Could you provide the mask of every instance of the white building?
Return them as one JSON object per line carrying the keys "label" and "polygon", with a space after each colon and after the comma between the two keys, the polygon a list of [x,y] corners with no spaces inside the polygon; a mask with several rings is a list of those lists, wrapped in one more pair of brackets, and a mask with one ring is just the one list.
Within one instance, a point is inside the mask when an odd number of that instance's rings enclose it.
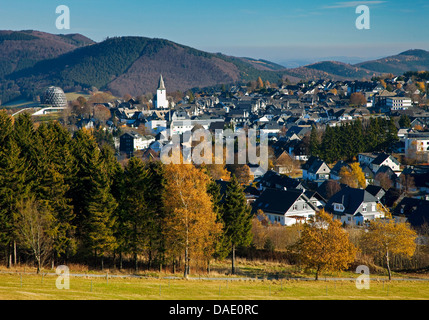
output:
{"label": "white building", "polygon": [[425,133],[422,132],[418,133],[409,133],[409,134],[405,136],[405,154],[409,156],[420,154],[423,155],[428,155],[429,153],[429,133]]}
{"label": "white building", "polygon": [[168,109],[169,107],[169,103],[167,99],[166,93],[166,89],[164,83],[162,75],[160,75],[160,77],[155,101],[155,107],[159,109]]}
{"label": "white building", "polygon": [[386,100],[386,106],[391,110],[406,110],[410,107],[412,106],[412,102],[411,98],[403,97],[387,97]]}

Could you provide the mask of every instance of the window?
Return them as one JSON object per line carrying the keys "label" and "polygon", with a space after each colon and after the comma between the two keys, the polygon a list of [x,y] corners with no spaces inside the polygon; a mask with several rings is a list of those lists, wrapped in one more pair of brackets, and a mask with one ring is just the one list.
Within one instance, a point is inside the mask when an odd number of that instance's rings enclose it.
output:
{"label": "window", "polygon": [[293,205],[293,209],[294,211],[298,210],[298,205],[296,204]]}
{"label": "window", "polygon": [[342,211],[340,212],[344,211],[345,208],[344,208],[343,204],[341,204],[335,203],[334,206],[334,210],[337,211]]}
{"label": "window", "polygon": [[362,212],[367,212],[367,207],[365,206],[362,207]]}

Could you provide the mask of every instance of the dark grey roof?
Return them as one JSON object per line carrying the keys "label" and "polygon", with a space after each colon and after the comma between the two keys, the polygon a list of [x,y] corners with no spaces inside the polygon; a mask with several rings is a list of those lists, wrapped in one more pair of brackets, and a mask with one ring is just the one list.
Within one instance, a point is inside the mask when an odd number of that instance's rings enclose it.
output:
{"label": "dark grey roof", "polygon": [[264,187],[268,188],[287,189],[287,190],[292,189],[300,189],[303,187],[300,181],[297,180],[289,177],[285,175],[281,175],[278,173],[274,171],[270,170],[265,173],[260,179],[259,177],[259,181]]}
{"label": "dark grey roof", "polygon": [[381,198],[386,192],[381,186],[371,185],[369,185],[364,189],[375,197],[377,198]]}
{"label": "dark grey roof", "polygon": [[395,208],[393,215],[399,216],[403,216],[407,218],[409,223],[413,226],[420,226],[425,223],[429,223],[429,201],[420,199],[405,197],[401,201]]}
{"label": "dark grey roof", "polygon": [[325,210],[331,213],[334,213],[334,208],[334,203],[342,204],[345,209],[343,214],[355,214],[359,207],[362,203],[375,202],[379,201],[370,193],[363,189],[359,189],[355,188],[345,187],[331,197],[325,207]]}
{"label": "dark grey roof", "polygon": [[388,158],[389,158],[390,155],[385,153],[382,153],[378,155],[372,162],[372,164],[380,165]]}
{"label": "dark grey roof", "polygon": [[296,189],[286,190],[288,191],[277,189],[266,189],[253,204],[253,211],[256,212],[260,209],[265,212],[269,212],[275,214],[285,214],[291,207],[303,194],[303,190]]}
{"label": "dark grey roof", "polygon": [[345,162],[341,160],[339,160],[331,170],[331,174],[337,175],[338,177],[341,170],[344,166],[348,168],[350,168],[350,165]]}

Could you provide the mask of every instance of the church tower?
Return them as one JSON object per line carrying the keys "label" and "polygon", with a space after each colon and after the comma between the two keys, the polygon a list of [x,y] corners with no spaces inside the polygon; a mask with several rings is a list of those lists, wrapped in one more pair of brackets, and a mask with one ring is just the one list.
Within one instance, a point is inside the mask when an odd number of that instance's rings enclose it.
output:
{"label": "church tower", "polygon": [[160,109],[161,108],[166,109],[169,107],[169,103],[166,96],[166,90],[163,79],[162,75],[161,73],[159,80],[159,82],[156,97],[156,108]]}

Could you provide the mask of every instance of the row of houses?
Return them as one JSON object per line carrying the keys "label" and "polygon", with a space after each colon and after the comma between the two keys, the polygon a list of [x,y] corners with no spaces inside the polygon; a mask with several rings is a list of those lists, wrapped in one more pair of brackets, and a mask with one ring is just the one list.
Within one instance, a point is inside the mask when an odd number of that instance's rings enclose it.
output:
{"label": "row of houses", "polygon": [[[315,189],[307,186],[304,182],[281,175],[273,171],[268,171],[265,175],[256,180],[258,194],[253,191],[249,201],[252,207],[253,213],[257,215],[262,213],[273,223],[288,226],[312,219],[319,210],[323,209],[344,225],[357,226],[362,226],[375,219],[384,218],[384,209],[389,207],[388,192],[380,186],[368,185],[365,189],[348,187],[332,180],[327,180],[321,185]],[[396,205],[392,210],[392,214],[396,221],[409,223],[415,227],[421,227],[429,223],[429,200],[425,199],[409,197],[402,197],[398,195],[395,199]],[[332,184],[337,187],[332,189]]]}
{"label": "row of houses", "polygon": [[[282,174],[290,174],[291,168],[286,165],[276,164],[274,170],[265,173],[253,171],[255,188],[247,187],[247,197],[255,212],[263,211],[272,222],[288,225],[310,218],[322,208],[331,213],[344,224],[362,225],[366,222],[381,216],[380,206],[390,206],[390,194],[378,179],[382,174],[387,175],[392,182],[392,189],[401,189],[401,176],[412,176],[419,190],[425,190],[419,173],[408,168],[404,171],[396,158],[386,153],[360,153],[357,159],[364,173],[368,187],[364,189],[351,188],[340,184],[340,170],[350,165],[340,160],[332,169],[323,160],[310,156],[305,139],[309,134],[313,125],[326,125],[335,126],[349,121],[377,116],[387,118],[391,115],[407,114],[413,122],[424,127],[429,124],[428,117],[423,110],[408,105],[409,101],[398,91],[387,93],[379,83],[367,82],[336,83],[327,81],[313,83],[288,85],[264,93],[244,91],[242,87],[231,87],[228,96],[223,93],[203,94],[192,103],[186,100],[180,102],[173,107],[151,110],[138,108],[132,101],[110,109],[119,119],[119,124],[131,129],[139,128],[143,135],[130,130],[121,136],[118,143],[119,151],[131,156],[135,150],[143,150],[145,156],[156,157],[165,145],[171,143],[171,135],[176,134],[182,136],[182,143],[186,144],[185,134],[197,128],[203,128],[213,133],[217,130],[247,128],[266,130],[276,159],[289,158],[302,163],[302,176],[299,180],[290,178]],[[403,145],[403,151],[420,155],[429,153],[429,134],[407,128],[398,131],[398,136]],[[347,104],[348,98],[353,92],[363,92],[368,99],[368,105],[361,107],[351,107]],[[397,216],[410,215],[410,205],[403,203],[401,212],[396,212]],[[389,110],[387,114],[376,114],[374,110],[387,106]],[[335,192],[326,192],[327,185],[335,183]],[[335,94],[334,89],[343,91],[343,95]],[[395,198],[396,204],[400,203],[401,199]]]}

